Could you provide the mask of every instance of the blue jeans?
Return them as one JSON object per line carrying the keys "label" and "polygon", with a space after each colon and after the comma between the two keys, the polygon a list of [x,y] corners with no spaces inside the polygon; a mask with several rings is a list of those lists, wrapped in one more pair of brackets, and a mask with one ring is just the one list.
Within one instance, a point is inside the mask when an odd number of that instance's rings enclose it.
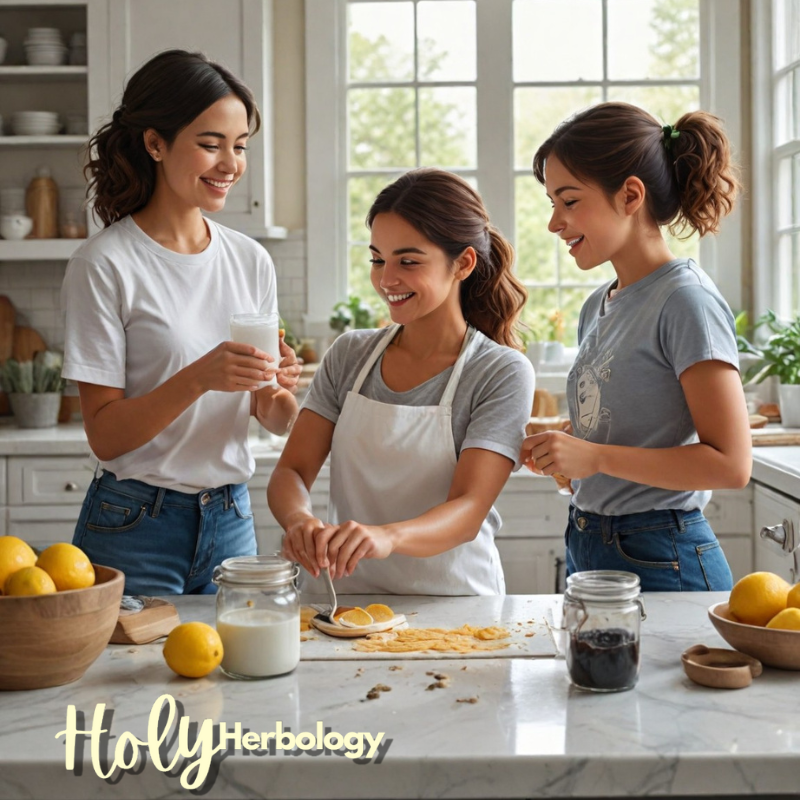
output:
{"label": "blue jeans", "polygon": [[228,485],[191,494],[157,487],[135,480],[117,480],[112,473],[105,471],[89,486],[72,541],[87,554],[92,562],[120,569],[125,575],[125,593],[150,596],[173,594],[213,594],[217,588],[211,581],[214,568],[228,557],[256,554],[256,540],[247,484]]}
{"label": "blue jeans", "polygon": [[565,536],[567,550],[567,575],[584,570],[621,570],[634,573],[640,577],[642,591],[728,591],[733,585],[731,572],[718,540],[701,511],[661,510],[616,516],[606,516],[583,512],[572,506]]}

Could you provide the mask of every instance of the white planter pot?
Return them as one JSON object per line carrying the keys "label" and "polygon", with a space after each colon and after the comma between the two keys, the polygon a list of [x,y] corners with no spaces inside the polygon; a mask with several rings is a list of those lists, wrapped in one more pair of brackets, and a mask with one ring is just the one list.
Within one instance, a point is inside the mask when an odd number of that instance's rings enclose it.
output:
{"label": "white planter pot", "polygon": [[781,423],[783,427],[800,428],[800,385],[779,384],[779,401],[781,417]]}
{"label": "white planter pot", "polygon": [[61,401],[61,392],[32,394],[18,393],[8,393],[9,400],[17,425],[22,428],[37,428],[52,427],[57,424]]}

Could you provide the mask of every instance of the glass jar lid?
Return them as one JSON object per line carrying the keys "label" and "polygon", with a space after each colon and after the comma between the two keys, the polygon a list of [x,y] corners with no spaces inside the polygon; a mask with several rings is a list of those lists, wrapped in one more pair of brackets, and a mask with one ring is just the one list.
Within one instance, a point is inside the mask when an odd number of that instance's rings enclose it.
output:
{"label": "glass jar lid", "polygon": [[640,596],[640,580],[638,576],[631,572],[608,570],[579,571],[567,577],[567,586],[565,595],[586,600],[600,602],[607,601],[630,600]]}
{"label": "glass jar lid", "polygon": [[215,568],[213,579],[215,583],[225,582],[231,584],[255,584],[265,586],[280,586],[291,582],[299,575],[299,567],[292,562],[284,558],[278,553],[244,556],[234,557],[223,560],[221,564]]}

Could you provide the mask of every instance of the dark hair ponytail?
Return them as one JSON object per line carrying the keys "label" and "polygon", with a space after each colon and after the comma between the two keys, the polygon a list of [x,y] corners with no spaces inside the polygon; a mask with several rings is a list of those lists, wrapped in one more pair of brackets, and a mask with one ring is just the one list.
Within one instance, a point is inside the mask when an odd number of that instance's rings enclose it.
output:
{"label": "dark hair ponytail", "polygon": [[260,115],[252,92],[226,68],[209,60],[204,54],[170,49],[158,54],[142,66],[127,82],[121,104],[114,112],[111,120],[97,131],[88,143],[89,160],[83,170],[88,182],[87,193],[93,194],[93,210],[106,226],[144,207],[152,196],[155,186],[155,165],[144,147],[143,132],[152,128],[170,145],[178,133],[215,102],[232,93],[243,101],[252,135],[260,126]]}
{"label": "dark hair ponytail", "polygon": [[662,124],[643,109],[626,103],[602,103],[584,110],[562,122],[538,149],[533,160],[533,172],[539,182],[544,183],[546,159],[553,155],[572,173],[583,180],[597,184],[609,195],[615,194],[629,177],[638,177],[645,185],[647,208],[656,224],[668,226],[674,234],[697,231],[701,236],[718,231],[721,218],[732,210],[740,186],[729,143],[720,119],[706,112],[698,111],[684,114],[674,126]]}
{"label": "dark hair ponytail", "polygon": [[422,168],[407,172],[380,192],[366,216],[369,228],[379,213],[396,213],[444,251],[454,261],[471,245],[477,254],[477,265],[461,286],[461,311],[468,322],[498,344],[523,349],[516,326],[528,292],[513,272],[514,248],[491,223],[480,195],[464,180],[453,173],[438,169]]}

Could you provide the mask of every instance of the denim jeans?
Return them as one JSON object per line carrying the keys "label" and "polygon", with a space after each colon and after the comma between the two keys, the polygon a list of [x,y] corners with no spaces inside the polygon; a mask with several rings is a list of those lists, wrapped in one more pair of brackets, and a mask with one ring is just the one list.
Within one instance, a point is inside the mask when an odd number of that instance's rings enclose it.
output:
{"label": "denim jeans", "polygon": [[616,516],[606,516],[583,512],[572,506],[565,536],[567,550],[567,575],[584,570],[624,570],[640,576],[642,591],[726,591],[732,588],[732,575],[725,556],[713,531],[701,511],[661,510]]}
{"label": "denim jeans", "polygon": [[125,593],[150,596],[172,594],[213,594],[217,588],[211,581],[213,569],[227,557],[256,554],[256,540],[247,484],[228,485],[191,494],[157,487],[135,480],[117,480],[112,473],[104,471],[88,488],[72,542],[86,552],[92,562],[120,569],[125,575]]}

